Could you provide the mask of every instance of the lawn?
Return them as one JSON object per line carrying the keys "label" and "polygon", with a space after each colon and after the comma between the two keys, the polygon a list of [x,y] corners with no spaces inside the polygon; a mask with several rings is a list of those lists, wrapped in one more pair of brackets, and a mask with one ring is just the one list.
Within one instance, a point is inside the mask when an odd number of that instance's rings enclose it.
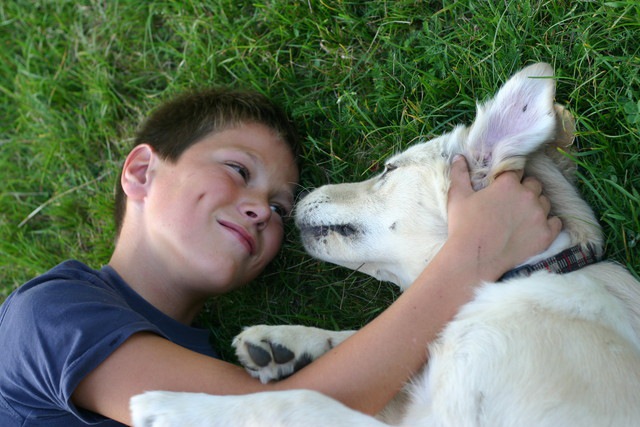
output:
{"label": "lawn", "polygon": [[[310,188],[329,182],[364,179],[375,174],[384,158],[422,138],[446,132],[456,124],[472,121],[476,101],[488,98],[506,78],[522,66],[539,61],[551,62],[558,76],[557,101],[570,108],[578,122],[579,189],[595,208],[607,236],[606,255],[640,273],[640,202],[640,5],[636,0],[607,2],[595,1],[318,1],[314,0],[120,1],[13,0],[0,3],[0,223],[0,301],[18,285],[70,257],[98,267],[108,262],[113,245],[112,194],[120,166],[138,124],[154,106],[182,90],[217,85],[252,88],[266,93],[290,111],[305,139],[303,187]],[[242,326],[259,323],[299,323],[329,328],[357,328],[380,312],[397,294],[391,285],[308,258],[300,247],[292,225],[282,254],[260,280],[241,290],[211,301],[201,320],[212,328],[218,346],[228,355],[228,343]]]}

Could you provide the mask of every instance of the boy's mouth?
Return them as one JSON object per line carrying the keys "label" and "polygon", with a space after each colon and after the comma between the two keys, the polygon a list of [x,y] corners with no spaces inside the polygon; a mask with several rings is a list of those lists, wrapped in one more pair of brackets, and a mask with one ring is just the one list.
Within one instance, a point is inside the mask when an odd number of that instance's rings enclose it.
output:
{"label": "boy's mouth", "polygon": [[256,246],[255,240],[244,228],[236,224],[226,221],[222,220],[218,220],[219,224],[231,231],[246,248],[250,255],[254,255]]}

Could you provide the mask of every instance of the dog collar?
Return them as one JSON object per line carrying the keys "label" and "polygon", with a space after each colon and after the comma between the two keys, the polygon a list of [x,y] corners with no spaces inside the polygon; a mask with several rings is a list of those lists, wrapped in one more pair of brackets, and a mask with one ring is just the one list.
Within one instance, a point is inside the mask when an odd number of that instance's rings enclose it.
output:
{"label": "dog collar", "polygon": [[533,273],[540,270],[546,270],[552,273],[558,274],[562,274],[571,272],[600,261],[601,257],[597,255],[592,245],[583,246],[579,245],[567,249],[551,257],[538,262],[534,264],[523,265],[507,272],[498,280],[501,281],[518,277],[528,277]]}

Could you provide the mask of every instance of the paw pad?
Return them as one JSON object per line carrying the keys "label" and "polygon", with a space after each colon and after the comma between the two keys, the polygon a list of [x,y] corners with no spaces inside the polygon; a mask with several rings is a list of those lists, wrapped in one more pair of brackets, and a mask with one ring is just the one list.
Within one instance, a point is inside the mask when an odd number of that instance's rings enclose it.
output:
{"label": "paw pad", "polygon": [[273,361],[279,364],[284,364],[294,359],[295,355],[292,351],[282,345],[276,344],[266,340],[261,341],[268,345],[271,351],[271,353],[263,348],[249,342],[245,343],[247,351],[250,357],[255,364],[260,367],[264,367]]}

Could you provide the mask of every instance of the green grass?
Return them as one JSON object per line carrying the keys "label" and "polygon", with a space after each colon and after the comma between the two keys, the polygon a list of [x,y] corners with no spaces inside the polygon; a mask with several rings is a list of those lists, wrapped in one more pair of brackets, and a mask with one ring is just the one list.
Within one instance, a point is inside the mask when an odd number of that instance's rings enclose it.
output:
{"label": "green grass", "polygon": [[[21,283],[67,258],[77,258],[97,267],[107,262],[112,248],[112,192],[119,167],[136,126],[152,107],[184,89],[212,85],[231,85],[258,89],[276,99],[292,114],[306,138],[304,186],[366,178],[375,172],[383,158],[425,136],[439,134],[473,118],[475,101],[488,98],[514,71],[536,60],[552,63],[559,77],[557,101],[568,106],[577,118],[579,137],[580,188],[596,210],[607,236],[607,255],[638,273],[640,269],[640,165],[639,142],[640,110],[640,7],[637,1],[459,1],[251,1],[116,1],[16,0],[0,3],[0,176],[0,300]],[[224,353],[228,353],[228,341],[245,325],[260,323],[300,323],[332,328],[356,328],[373,317],[397,295],[392,286],[305,257],[292,228],[282,256],[256,284],[213,301],[203,319],[211,326]]]}

